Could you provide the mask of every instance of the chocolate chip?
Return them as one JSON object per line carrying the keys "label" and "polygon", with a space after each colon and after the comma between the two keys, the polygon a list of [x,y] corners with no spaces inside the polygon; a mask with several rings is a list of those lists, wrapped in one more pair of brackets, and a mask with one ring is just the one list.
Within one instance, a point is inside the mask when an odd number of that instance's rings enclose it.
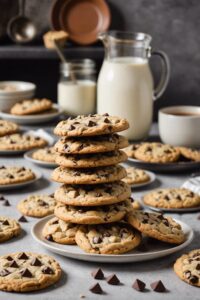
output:
{"label": "chocolate chip", "polygon": [[164,219],[163,222],[164,225],[168,227],[169,227],[169,223],[167,219]]}
{"label": "chocolate chip", "polygon": [[100,283],[97,283],[91,287],[90,288],[89,290],[93,293],[98,294],[103,294],[103,291],[100,285],[98,284]]}
{"label": "chocolate chip", "polygon": [[13,258],[10,256],[9,256],[5,258],[9,261],[13,261]]}
{"label": "chocolate chip", "polygon": [[196,267],[196,270],[200,270],[200,263],[198,263]]}
{"label": "chocolate chip", "polygon": [[0,169],[5,169],[5,166],[0,166]]}
{"label": "chocolate chip", "polygon": [[3,201],[7,199],[3,198],[5,197],[1,195],[0,197],[0,201]]}
{"label": "chocolate chip", "polygon": [[166,289],[161,280],[154,282],[150,284],[151,288],[156,292],[161,292],[161,293],[166,291]]}
{"label": "chocolate chip", "polygon": [[27,254],[23,252],[18,255],[18,259],[27,260],[30,258],[26,255]]}
{"label": "chocolate chip", "polygon": [[189,280],[192,284],[194,284],[198,283],[199,280],[197,276],[194,275],[190,277]]}
{"label": "chocolate chip", "polygon": [[103,114],[103,116],[110,116],[108,115],[110,114],[107,113]]}
{"label": "chocolate chip", "polygon": [[2,269],[4,270],[0,270],[0,277],[4,277],[10,274],[10,272],[6,269]]}
{"label": "chocolate chip", "polygon": [[10,264],[9,267],[16,268],[20,267],[19,266],[14,259]]}
{"label": "chocolate chip", "polygon": [[112,285],[116,285],[120,284],[120,280],[118,278],[115,274],[111,274],[113,275],[108,276],[106,280],[108,284]]}
{"label": "chocolate chip", "polygon": [[52,235],[50,234],[46,236],[45,239],[49,241],[53,241]]}
{"label": "chocolate chip", "polygon": [[60,223],[58,222],[60,221],[56,220],[51,223],[52,225]]}
{"label": "chocolate chip", "polygon": [[44,201],[40,199],[38,201],[39,206],[49,206],[48,203],[47,203]]}
{"label": "chocolate chip", "polygon": [[135,290],[140,291],[141,291],[141,292],[145,290],[145,288],[146,284],[142,281],[138,279],[136,279],[132,286]]}
{"label": "chocolate chip", "polygon": [[33,266],[41,266],[42,264],[40,260],[36,257],[31,261],[30,265],[31,264]]}
{"label": "chocolate chip", "polygon": [[68,129],[69,130],[74,130],[75,128],[75,126],[71,125],[70,125]]}
{"label": "chocolate chip", "polygon": [[27,269],[25,269],[20,272],[22,276],[23,277],[32,278],[33,277],[31,272],[26,268]]}
{"label": "chocolate chip", "polygon": [[17,220],[20,222],[28,222],[28,220],[23,216],[22,216]]}
{"label": "chocolate chip", "polygon": [[46,266],[44,266],[42,270],[41,270],[43,274],[54,274],[54,272],[50,267]]}
{"label": "chocolate chip", "polygon": [[93,237],[93,242],[94,244],[98,244],[102,242],[102,238],[100,237]]}
{"label": "chocolate chip", "polygon": [[9,224],[8,220],[4,220],[2,223],[2,225],[9,225]]}
{"label": "chocolate chip", "polygon": [[91,274],[94,279],[99,279],[100,280],[104,279],[104,274],[101,268],[99,268],[93,271],[92,272]]}
{"label": "chocolate chip", "polygon": [[2,204],[5,206],[10,206],[10,204],[8,200],[7,200]]}
{"label": "chocolate chip", "polygon": [[103,121],[105,122],[103,123],[111,123],[109,119],[107,118],[106,117]]}
{"label": "chocolate chip", "polygon": [[170,199],[168,195],[165,195],[164,198],[165,200],[169,201]]}
{"label": "chocolate chip", "polygon": [[87,124],[88,127],[92,127],[97,125],[96,122],[89,120]]}

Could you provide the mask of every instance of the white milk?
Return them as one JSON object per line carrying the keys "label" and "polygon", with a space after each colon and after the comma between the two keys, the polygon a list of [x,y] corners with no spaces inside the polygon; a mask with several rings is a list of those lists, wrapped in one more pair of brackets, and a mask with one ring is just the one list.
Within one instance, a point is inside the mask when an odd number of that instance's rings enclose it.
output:
{"label": "white milk", "polygon": [[130,139],[135,140],[141,139],[147,136],[152,122],[153,100],[153,81],[151,72],[147,60],[142,58],[123,57],[110,60],[105,60],[103,64],[98,78],[97,99],[97,110],[99,114],[106,113],[126,118],[130,124],[130,129],[122,133]]}
{"label": "white milk", "polygon": [[59,82],[58,85],[58,103],[64,110],[67,114],[74,116],[81,114],[87,114],[94,113],[95,109],[96,91],[96,83],[92,81],[82,80],[84,81],[79,81],[75,84],[67,82]]}

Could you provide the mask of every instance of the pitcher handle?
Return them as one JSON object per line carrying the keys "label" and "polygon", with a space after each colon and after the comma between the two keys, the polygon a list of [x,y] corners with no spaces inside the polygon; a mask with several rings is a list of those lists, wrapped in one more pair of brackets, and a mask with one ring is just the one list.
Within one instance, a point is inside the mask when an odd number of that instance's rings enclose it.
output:
{"label": "pitcher handle", "polygon": [[166,53],[162,51],[158,50],[154,50],[156,51],[152,51],[151,55],[158,55],[161,60],[161,68],[162,72],[161,73],[161,77],[159,82],[157,86],[154,91],[154,100],[157,100],[164,92],[168,84],[170,76],[170,64],[169,59]]}

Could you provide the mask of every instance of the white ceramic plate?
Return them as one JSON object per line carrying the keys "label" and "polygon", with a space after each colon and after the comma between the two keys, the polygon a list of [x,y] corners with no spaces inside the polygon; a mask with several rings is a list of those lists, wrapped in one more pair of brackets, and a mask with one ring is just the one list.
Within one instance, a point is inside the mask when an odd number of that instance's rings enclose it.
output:
{"label": "white ceramic plate", "polygon": [[52,168],[56,168],[58,165],[58,164],[51,162],[47,162],[39,160],[33,158],[32,155],[35,152],[33,151],[37,151],[39,149],[34,149],[29,151],[24,154],[24,158],[33,163],[44,167]]}
{"label": "white ceramic plate", "polygon": [[131,185],[131,189],[132,187],[133,189],[143,187],[150,184],[155,181],[156,177],[156,176],[153,172],[147,171],[145,169],[145,172],[149,175],[150,179],[149,181],[135,184]]}
{"label": "white ceramic plate", "polygon": [[14,184],[0,185],[0,191],[7,190],[11,190],[16,189],[27,186],[34,183],[40,179],[42,178],[42,173],[34,169],[31,170],[35,173],[36,177],[34,179],[24,182],[16,183]]}
{"label": "white ceramic plate", "polygon": [[141,199],[140,201],[141,205],[147,209],[150,209],[154,211],[161,212],[178,213],[186,213],[200,211],[200,206],[189,208],[180,208],[182,209],[176,208],[159,208],[155,207],[145,204],[143,200]]}
{"label": "white ceramic plate", "polygon": [[23,125],[32,124],[38,124],[48,122],[53,120],[61,115],[63,111],[57,104],[53,104],[53,109],[55,109],[55,111],[38,114],[37,114],[22,116],[13,115],[5,111],[0,112],[0,116],[1,118],[6,120],[15,122],[15,123]]}
{"label": "white ceramic plate", "polygon": [[136,159],[130,158],[128,158],[128,162],[130,162],[135,167],[147,170],[158,172],[177,172],[194,170],[195,169],[200,168],[200,162],[188,161],[183,161],[171,163],[162,163],[164,164],[158,163],[150,163],[141,161]]}
{"label": "white ceramic plate", "polygon": [[180,245],[173,245],[165,243],[159,242],[148,244],[149,251],[142,253],[136,250],[124,254],[118,255],[107,255],[91,254],[83,252],[78,246],[70,245],[63,245],[52,242],[45,240],[42,236],[42,230],[45,223],[53,216],[49,216],[42,219],[35,224],[32,228],[31,233],[34,239],[40,244],[49,250],[58,254],[68,257],[80,260],[107,263],[120,263],[135,262],[144,261],[166,256],[181,250],[191,243],[193,236],[193,232],[191,228],[186,224],[180,221],[176,220],[181,226],[186,236],[186,241]]}

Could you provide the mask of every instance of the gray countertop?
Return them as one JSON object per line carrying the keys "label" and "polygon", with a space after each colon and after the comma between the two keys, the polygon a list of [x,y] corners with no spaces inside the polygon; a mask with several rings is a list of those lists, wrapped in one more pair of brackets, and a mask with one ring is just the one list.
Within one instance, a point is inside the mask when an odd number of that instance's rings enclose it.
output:
{"label": "gray countertop", "polygon": [[[199,289],[191,286],[183,282],[177,277],[173,271],[173,263],[180,254],[186,252],[191,249],[200,248],[200,235],[199,231],[200,225],[200,220],[196,219],[199,213],[185,213],[187,214],[172,215],[190,225],[193,229],[195,233],[195,237],[192,243],[183,251],[167,257],[142,263],[116,264],[105,264],[84,262],[63,257],[50,252],[41,246],[31,237],[30,230],[37,220],[33,218],[28,217],[28,223],[21,223],[24,232],[19,237],[4,243],[0,244],[0,255],[20,251],[31,251],[50,254],[56,258],[62,267],[63,273],[61,280],[54,286],[41,291],[23,294],[0,292],[0,300],[8,299],[10,300],[41,299],[45,300],[52,299],[68,300],[80,299],[80,294],[84,295],[86,299],[142,299],[159,299],[163,296],[163,299],[179,299],[183,300],[187,299],[200,300]],[[58,185],[49,180],[52,170],[38,167],[24,160],[20,155],[16,157],[0,157],[0,165],[19,164],[39,169],[43,173],[43,178],[31,186],[17,190],[3,193],[12,205],[9,207],[2,206],[2,202],[0,202],[0,214],[6,215],[18,219],[20,215],[16,208],[18,201],[30,194],[39,193],[53,193]],[[190,174],[169,175],[157,174],[157,181],[143,189],[133,191],[133,196],[136,200],[147,191],[157,187],[179,187]],[[93,294],[89,291],[89,287],[96,282],[90,275],[91,271],[98,267],[101,267],[107,276],[108,275],[115,272],[123,284],[119,286],[112,286],[107,284],[105,280],[99,283],[105,292],[104,296]],[[150,283],[161,279],[169,291],[161,294],[154,292],[150,289]],[[146,283],[148,290],[144,293],[138,292],[131,287],[132,283],[137,277]]]}

